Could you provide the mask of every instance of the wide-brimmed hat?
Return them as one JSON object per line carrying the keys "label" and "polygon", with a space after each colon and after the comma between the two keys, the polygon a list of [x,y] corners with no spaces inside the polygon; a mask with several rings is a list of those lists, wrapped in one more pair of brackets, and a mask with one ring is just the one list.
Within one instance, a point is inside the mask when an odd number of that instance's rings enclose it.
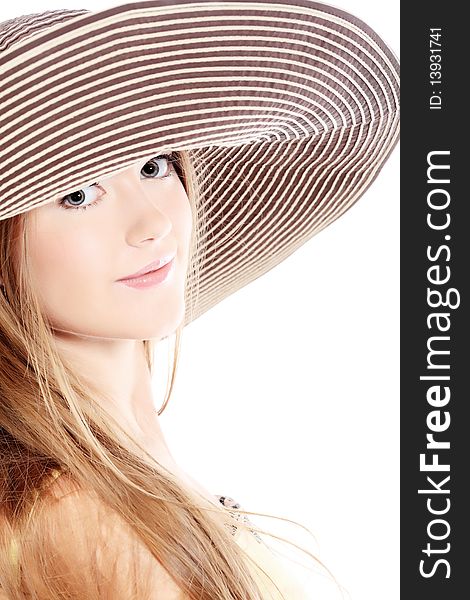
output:
{"label": "wide-brimmed hat", "polygon": [[[369,189],[399,139],[399,62],[390,48],[365,22],[339,8],[308,0],[215,1],[211,0],[144,0],[101,10],[53,10],[19,17],[0,23],[0,220],[18,215],[119,172],[139,160],[167,150],[187,150],[201,179],[201,198],[198,219],[207,225],[202,232],[202,256],[198,300],[194,312],[186,314],[185,324],[280,263],[313,236],[347,211]],[[193,297],[193,280],[188,282],[187,301]]]}

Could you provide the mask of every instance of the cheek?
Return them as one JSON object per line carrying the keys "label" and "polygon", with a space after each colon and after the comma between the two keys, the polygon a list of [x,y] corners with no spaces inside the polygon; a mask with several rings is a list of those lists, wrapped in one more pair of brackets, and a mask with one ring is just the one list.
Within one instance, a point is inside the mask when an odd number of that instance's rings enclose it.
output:
{"label": "cheek", "polygon": [[176,234],[178,239],[178,245],[185,250],[185,254],[186,256],[189,249],[193,225],[192,218],[192,209],[188,198],[183,188],[175,206],[177,207],[170,216]]}
{"label": "cheek", "polygon": [[59,315],[63,307],[71,309],[75,304],[86,307],[86,297],[98,282],[99,258],[98,250],[92,236],[80,236],[69,229],[59,235],[42,229],[41,235],[32,236],[30,248],[30,258],[34,285],[44,305],[45,312],[51,316]]}

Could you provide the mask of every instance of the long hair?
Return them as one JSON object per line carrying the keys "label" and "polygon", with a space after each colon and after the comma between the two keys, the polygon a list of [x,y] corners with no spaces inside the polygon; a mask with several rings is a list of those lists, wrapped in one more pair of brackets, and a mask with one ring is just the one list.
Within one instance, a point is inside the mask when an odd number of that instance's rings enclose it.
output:
{"label": "long hair", "polygon": [[[103,408],[99,401],[100,390],[74,370],[57,351],[53,338],[53,332],[40,308],[28,267],[28,241],[24,214],[0,221],[0,272],[4,285],[4,293],[0,295],[0,586],[11,600],[30,597],[45,600],[80,597],[90,600],[102,598],[93,573],[81,574],[80,590],[72,593],[68,582],[54,575],[53,558],[47,557],[46,542],[51,524],[39,517],[51,501],[51,494],[47,492],[58,474],[63,474],[77,489],[90,491],[115,515],[119,515],[183,591],[184,597],[193,600],[262,600],[261,591],[251,571],[250,558],[236,542],[229,530],[210,514],[217,509],[181,485],[164,466],[158,463],[141,448],[142,453],[129,451],[119,440],[124,435],[131,444],[137,444]],[[179,151],[175,166],[190,201],[193,215],[193,230],[186,283],[199,281],[201,216],[199,212],[200,184],[188,151]],[[165,399],[160,414],[170,398],[176,375],[183,323],[176,330],[172,367]],[[145,354],[151,374],[156,341],[144,340]],[[130,578],[126,598],[148,598],[133,595],[139,584]],[[58,515],[56,528],[69,517]],[[254,530],[251,523],[249,528],[240,521],[239,527]],[[263,514],[240,510],[247,514]]]}

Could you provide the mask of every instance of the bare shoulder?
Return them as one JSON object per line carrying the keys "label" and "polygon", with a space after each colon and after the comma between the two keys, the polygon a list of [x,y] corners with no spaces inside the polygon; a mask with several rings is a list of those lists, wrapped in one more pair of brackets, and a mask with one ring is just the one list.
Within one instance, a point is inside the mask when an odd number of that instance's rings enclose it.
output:
{"label": "bare shoulder", "polygon": [[60,475],[47,487],[44,505],[40,517],[47,535],[46,545],[50,550],[51,560],[47,561],[48,577],[62,577],[65,583],[64,592],[78,597],[97,598],[135,599],[150,600],[182,600],[186,597],[180,588],[124,519],[108,507],[89,491],[80,488],[66,475]]}

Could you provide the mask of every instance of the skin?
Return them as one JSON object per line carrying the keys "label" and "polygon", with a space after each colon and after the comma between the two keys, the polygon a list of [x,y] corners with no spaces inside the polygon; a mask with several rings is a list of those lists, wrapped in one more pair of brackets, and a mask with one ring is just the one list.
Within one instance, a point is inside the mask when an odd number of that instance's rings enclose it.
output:
{"label": "skin", "polygon": [[[154,155],[92,186],[81,188],[85,198],[55,197],[52,202],[29,211],[27,223],[33,281],[43,308],[53,328],[58,350],[82,373],[97,383],[112,399],[105,407],[157,460],[171,470],[176,472],[177,466],[164,439],[152,393],[151,377],[144,356],[142,339],[161,339],[172,334],[184,317],[184,285],[188,264],[192,222],[191,207],[182,182],[170,162],[163,158],[153,161],[157,166],[152,174],[147,163],[159,155]],[[139,270],[154,260],[175,251],[176,256],[172,274],[162,284],[144,289],[133,289],[116,280]],[[73,207],[92,204],[95,200],[99,203],[85,210]],[[61,200],[70,208],[61,207]]]}

